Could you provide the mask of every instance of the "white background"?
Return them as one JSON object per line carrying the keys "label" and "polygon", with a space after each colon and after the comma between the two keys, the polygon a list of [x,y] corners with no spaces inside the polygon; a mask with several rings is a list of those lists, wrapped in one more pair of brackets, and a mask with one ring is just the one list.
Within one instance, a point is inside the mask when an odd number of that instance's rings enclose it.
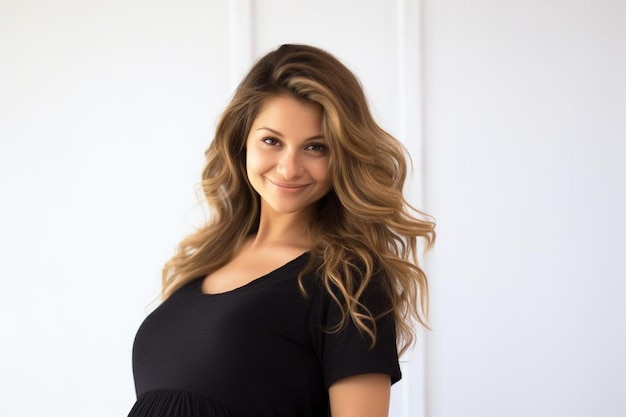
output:
{"label": "white background", "polygon": [[626,250],[626,160],[626,3],[618,1],[410,1],[286,1],[270,0],[172,1],[86,1],[0,0],[0,416],[125,416],[134,401],[130,357],[133,335],[158,293],[160,268],[182,236],[202,219],[194,195],[203,163],[202,154],[212,136],[215,123],[234,87],[254,59],[283,42],[311,43],[335,53],[361,78],[378,121],[412,150],[416,175],[406,193],[437,218],[439,239],[426,264],[432,287],[432,328],[404,364],[405,379],[394,387],[392,416],[615,416],[626,415],[626,271],[622,259]]}
{"label": "white background", "polygon": [[428,416],[626,416],[626,268],[623,263],[626,252],[626,1],[474,1],[424,1],[424,86],[426,187],[425,202],[438,221],[439,243],[430,260],[434,331],[428,335]]}

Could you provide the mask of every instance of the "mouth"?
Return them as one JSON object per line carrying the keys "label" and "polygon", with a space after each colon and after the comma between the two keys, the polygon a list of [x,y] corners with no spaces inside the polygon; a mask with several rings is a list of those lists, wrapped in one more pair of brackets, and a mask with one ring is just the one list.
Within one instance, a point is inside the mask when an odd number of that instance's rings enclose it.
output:
{"label": "mouth", "polygon": [[268,181],[280,189],[288,190],[289,191],[297,191],[305,188],[310,184],[301,184],[283,183],[275,181],[272,180],[268,178]]}

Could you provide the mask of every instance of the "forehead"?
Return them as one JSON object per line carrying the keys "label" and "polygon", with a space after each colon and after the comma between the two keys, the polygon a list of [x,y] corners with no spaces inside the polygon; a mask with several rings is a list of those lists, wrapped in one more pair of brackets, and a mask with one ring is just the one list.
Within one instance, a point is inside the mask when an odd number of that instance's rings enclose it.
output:
{"label": "forehead", "polygon": [[277,96],[270,97],[265,100],[252,124],[253,131],[261,127],[268,127],[283,133],[282,130],[295,133],[302,131],[315,134],[321,134],[322,114],[322,109],[319,104],[299,99],[289,96]]}

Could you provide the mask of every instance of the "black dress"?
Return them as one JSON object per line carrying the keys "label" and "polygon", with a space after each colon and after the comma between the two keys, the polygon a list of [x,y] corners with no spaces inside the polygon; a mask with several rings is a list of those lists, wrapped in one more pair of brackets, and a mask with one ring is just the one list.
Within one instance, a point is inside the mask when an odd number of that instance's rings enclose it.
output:
{"label": "black dress", "polygon": [[[366,373],[383,373],[391,376],[392,383],[400,379],[394,324],[390,315],[377,322],[377,344],[370,350],[370,341],[352,323],[339,332],[331,333],[327,330],[338,323],[341,312],[312,274],[304,277],[307,297],[302,296],[297,283],[297,276],[308,260],[308,254],[304,254],[270,273],[232,291],[209,295],[201,292],[202,279],[197,279],[177,291],[148,316],[138,330],[133,347],[133,366],[137,399],[128,417],[257,417],[261,416],[308,417],[326,417],[329,413],[328,387],[341,378]],[[374,313],[383,311],[387,304],[380,291],[370,290],[363,301]]]}

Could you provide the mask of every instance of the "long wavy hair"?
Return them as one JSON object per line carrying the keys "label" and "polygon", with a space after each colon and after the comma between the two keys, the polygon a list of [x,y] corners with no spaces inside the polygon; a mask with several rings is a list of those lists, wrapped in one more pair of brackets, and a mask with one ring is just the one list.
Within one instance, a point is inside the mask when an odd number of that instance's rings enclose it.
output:
{"label": "long wavy hair", "polygon": [[319,104],[322,108],[322,132],[329,148],[329,167],[332,190],[318,202],[318,209],[309,221],[308,228],[313,241],[308,265],[299,275],[300,288],[305,293],[302,278],[314,269],[335,302],[341,307],[343,318],[332,331],[340,330],[350,319],[369,337],[373,347],[376,339],[376,317],[361,303],[365,288],[374,283],[387,295],[391,308],[382,314],[393,314],[401,354],[413,343],[415,321],[427,327],[428,295],[427,278],[418,261],[421,240],[427,250],[435,240],[434,223],[428,215],[410,206],[403,195],[408,155],[401,143],[378,126],[371,115],[362,87],[356,77],[332,55],[315,47],[303,45],[282,45],[259,60],[245,77],[219,120],[214,138],[205,153],[206,163],[202,175],[202,190],[211,211],[210,221],[181,242],[176,253],[165,265],[162,274],[162,299],[166,298],[191,280],[208,275],[230,261],[245,239],[257,231],[260,212],[260,198],[248,181],[245,165],[246,152],[245,145],[253,121],[268,98],[284,95]]}

